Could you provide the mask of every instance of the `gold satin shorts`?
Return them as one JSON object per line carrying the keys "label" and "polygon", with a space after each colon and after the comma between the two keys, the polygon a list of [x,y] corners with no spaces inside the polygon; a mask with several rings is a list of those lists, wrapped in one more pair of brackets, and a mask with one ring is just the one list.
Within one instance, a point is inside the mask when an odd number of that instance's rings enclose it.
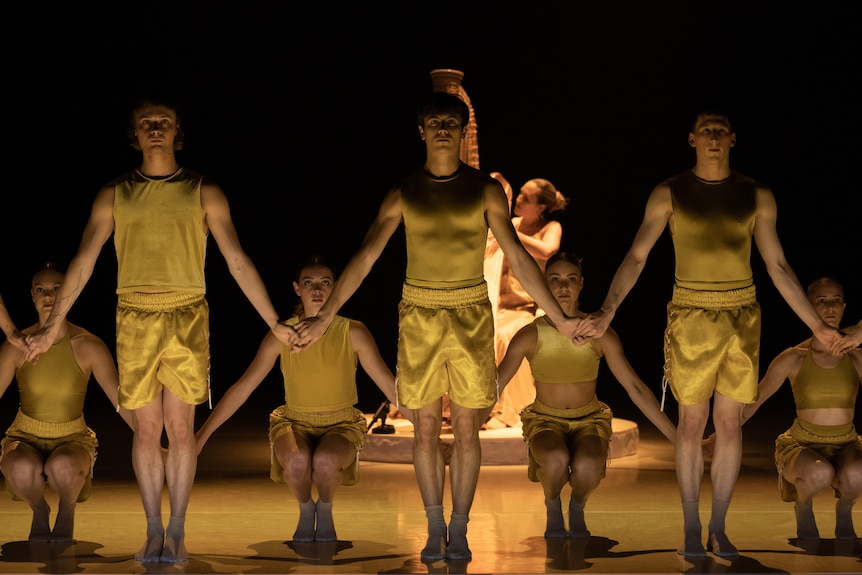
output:
{"label": "gold satin shorts", "polygon": [[[782,501],[793,502],[797,500],[797,491],[795,485],[784,478],[783,471],[785,466],[802,451],[810,449],[831,463],[838,456],[850,450],[857,450],[862,452],[862,438],[858,435],[852,422],[844,425],[829,426],[816,424],[797,418],[789,430],[778,436],[775,442],[774,458],[779,477],[779,490]],[[835,489],[835,497],[841,497]]]}
{"label": "gold satin shorts", "polygon": [[399,308],[399,330],[396,373],[398,404],[404,408],[417,409],[430,404],[448,393],[450,400],[460,406],[473,409],[485,408],[496,403],[496,368],[494,344],[494,321],[486,282],[475,286],[457,289],[427,289],[404,284]]}
{"label": "gold satin shorts", "polygon": [[[95,432],[86,425],[83,415],[74,420],[66,422],[47,422],[31,418],[19,410],[13,422],[7,430],[6,435],[0,443],[0,461],[3,454],[13,451],[20,444],[28,445],[40,454],[44,462],[57,449],[65,445],[76,445],[85,450],[90,459],[90,470],[81,491],[76,498],[76,502],[84,502],[90,497],[92,490],[93,469],[96,461],[98,444]],[[13,492],[11,482],[6,478],[5,488],[8,495],[15,501],[23,500]]]}
{"label": "gold satin shorts", "polygon": [[[528,447],[532,438],[543,432],[550,432],[556,434],[565,444],[570,445],[573,440],[589,435],[598,436],[602,439],[609,442],[612,436],[612,412],[609,406],[594,397],[592,401],[580,407],[572,409],[559,409],[546,406],[537,400],[532,404],[521,411],[522,434]],[[528,448],[528,478],[535,483],[540,481],[537,474],[538,465],[531,452]]]}
{"label": "gold satin shorts", "polygon": [[753,403],[757,397],[761,322],[759,304],[755,301],[755,287],[718,292],[693,290],[674,286],[672,301],[667,306],[667,323],[664,346],[664,380],[670,387],[678,404],[695,405],[709,400],[716,391],[733,400],[743,403]]}
{"label": "gold satin shorts", "polygon": [[365,442],[368,424],[364,414],[353,406],[333,413],[322,414],[302,412],[290,409],[283,405],[272,411],[269,417],[269,439],[271,450],[270,478],[277,483],[284,485],[283,468],[275,456],[274,445],[278,438],[288,433],[293,433],[302,438],[313,450],[323,438],[329,435],[335,435],[343,437],[352,443],[356,449],[356,457],[353,464],[344,470],[341,485],[347,486],[356,484],[359,479],[359,453]]}
{"label": "gold satin shorts", "polygon": [[166,387],[185,403],[196,405],[205,402],[209,397],[209,309],[204,295],[184,292],[148,293],[119,294],[116,314],[117,336],[116,344],[119,373],[119,403],[124,409],[134,410],[154,401]]}

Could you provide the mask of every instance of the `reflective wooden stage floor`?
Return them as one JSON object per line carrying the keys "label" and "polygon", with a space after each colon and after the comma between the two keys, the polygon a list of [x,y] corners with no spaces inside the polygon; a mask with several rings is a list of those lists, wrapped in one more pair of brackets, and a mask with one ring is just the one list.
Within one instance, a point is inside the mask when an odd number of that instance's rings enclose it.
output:
{"label": "reflective wooden stage floor", "polygon": [[[0,573],[478,573],[551,573],[572,571],[598,573],[861,573],[860,542],[834,541],[834,499],[826,492],[814,502],[822,539],[817,545],[796,542],[793,506],[780,500],[771,456],[773,431],[761,433],[746,425],[746,448],[740,477],[728,517],[728,533],[742,554],[733,562],[710,555],[694,562],[675,553],[682,536],[682,519],[670,445],[646,423],[641,424],[637,454],[610,460],[607,476],[586,507],[586,520],[592,536],[586,541],[544,539],[544,505],[540,486],[527,480],[524,465],[483,466],[468,531],[473,561],[423,564],[418,557],[424,543],[426,522],[411,464],[362,461],[360,483],[340,489],[333,510],[339,541],[335,543],[294,544],[290,540],[297,518],[297,506],[287,489],[268,480],[269,453],[262,421],[247,422],[230,420],[213,438],[202,453],[186,525],[190,561],[180,564],[141,564],[132,557],[143,542],[145,520],[128,458],[128,437],[107,438],[103,426],[92,499],[77,506],[76,544],[66,547],[27,543],[31,514],[25,504],[0,497]],[[710,486],[707,474],[703,486],[701,512],[704,524],[708,521]],[[858,532],[862,527],[859,510],[853,515]],[[446,517],[452,509],[447,497]]]}

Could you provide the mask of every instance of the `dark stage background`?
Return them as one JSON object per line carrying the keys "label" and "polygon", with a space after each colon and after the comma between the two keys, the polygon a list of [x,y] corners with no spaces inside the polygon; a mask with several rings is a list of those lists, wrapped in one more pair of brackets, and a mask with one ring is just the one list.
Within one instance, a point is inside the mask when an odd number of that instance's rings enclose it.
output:
{"label": "dark stage background", "polygon": [[[859,117],[859,8],[851,2],[648,2],[491,4],[434,2],[419,9],[404,1],[386,9],[369,3],[249,3],[121,3],[100,9],[29,4],[9,9],[4,38],[5,167],[7,175],[2,209],[4,262],[0,290],[20,327],[36,320],[28,292],[31,272],[45,259],[67,264],[75,252],[95,193],[109,179],[137,165],[138,155],[125,144],[125,99],[139,84],[166,80],[180,85],[189,104],[186,119],[187,145],[179,160],[223,185],[243,244],[257,265],[278,310],[287,317],[296,301],[290,282],[297,263],[311,252],[324,252],[341,266],[358,246],[388,187],[422,162],[424,150],[415,130],[414,104],[430,88],[430,69],[459,68],[476,113],[481,168],[501,171],[517,188],[530,177],[548,177],[572,202],[562,215],[564,247],[584,256],[586,281],[581,307],[591,311],[600,305],[613,273],[632,241],[649,191],[661,180],[691,167],[695,156],[686,141],[691,116],[705,104],[729,109],[739,136],[732,166],[774,188],[779,207],[778,229],[789,259],[803,285],[821,273],[837,275],[847,287],[847,322],[862,317],[860,260]],[[216,246],[211,241],[208,268],[214,398],[218,399],[249,363],[267,329],[230,276]],[[672,246],[665,234],[614,321],[634,368],[659,395],[665,311],[673,276]],[[397,305],[405,261],[402,237],[397,233],[370,275],[341,312],[367,323],[394,370]],[[113,348],[116,261],[110,241],[69,318],[99,335]],[[775,353],[809,336],[804,326],[778,295],[755,252],[753,260],[763,315],[762,371]],[[258,414],[264,430],[267,412],[280,401],[280,376],[276,367],[242,411]],[[599,393],[618,416],[643,420],[607,371],[603,373]],[[360,408],[373,411],[384,396],[360,373]],[[776,419],[792,421],[789,385],[768,408]],[[91,393],[88,419],[110,411],[97,389]],[[4,421],[11,420],[18,398],[11,388],[0,401]]]}

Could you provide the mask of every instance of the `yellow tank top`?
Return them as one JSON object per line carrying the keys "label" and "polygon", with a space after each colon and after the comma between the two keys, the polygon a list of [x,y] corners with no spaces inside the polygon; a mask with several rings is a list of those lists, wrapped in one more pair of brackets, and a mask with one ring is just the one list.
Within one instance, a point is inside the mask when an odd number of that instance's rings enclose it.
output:
{"label": "yellow tank top", "polygon": [[117,294],[148,290],[155,287],[167,290],[194,293],[206,293],[204,270],[207,236],[204,230],[200,191],[202,177],[187,168],[180,168],[176,173],[165,179],[150,179],[136,169],[115,180],[114,216],[115,224],[114,240],[118,263]]}
{"label": "yellow tank top", "polygon": [[40,355],[37,364],[27,362],[15,371],[19,394],[21,411],[29,417],[43,422],[60,423],[74,420],[82,415],[89,376],[82,371],[74,356],[71,344],[71,329],[67,328],[66,335],[48,350]]}
{"label": "yellow tank top", "polygon": [[676,263],[675,276],[677,285],[690,289],[712,291],[739,289],[753,285],[753,276],[750,263],[752,237],[754,228],[756,204],[756,181],[735,172],[727,179],[717,182],[704,181],[688,171],[666,181],[671,191],[674,225],[672,236]]}
{"label": "yellow tank top", "polygon": [[802,365],[791,385],[797,409],[840,408],[854,409],[858,390],[860,386],[859,376],[849,356],[845,354],[836,368],[829,369],[818,366],[813,359],[810,346]]}
{"label": "yellow tank top", "polygon": [[436,178],[422,168],[403,180],[400,185],[407,254],[406,284],[433,289],[453,289],[474,286],[484,282],[484,254],[488,228],[485,218],[484,190],[491,177],[463,163],[455,174],[446,178]]}
{"label": "yellow tank top", "polygon": [[[292,353],[287,346],[282,345],[280,364],[284,379],[285,403],[290,409],[306,412],[334,411],[353,406],[358,402],[356,379],[357,357],[352,345],[349,332],[350,320],[340,316],[336,316],[326,332],[312,345],[300,353]],[[298,323],[298,317],[292,317],[285,324],[291,326]]]}
{"label": "yellow tank top", "polygon": [[593,381],[597,379],[601,355],[596,351],[591,342],[578,346],[574,345],[572,341],[548,323],[546,317],[542,316],[534,320],[537,331],[537,343],[530,365],[533,377],[537,382],[548,383],[567,383]]}

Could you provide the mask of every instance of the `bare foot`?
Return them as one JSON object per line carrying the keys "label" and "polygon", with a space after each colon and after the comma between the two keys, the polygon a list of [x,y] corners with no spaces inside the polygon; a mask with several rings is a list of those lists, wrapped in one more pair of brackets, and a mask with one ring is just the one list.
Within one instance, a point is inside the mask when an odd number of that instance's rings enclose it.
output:
{"label": "bare foot", "polygon": [[736,547],[732,545],[724,532],[715,532],[708,535],[708,542],[710,549],[714,555],[724,558],[735,558],[739,557],[739,553]]}

